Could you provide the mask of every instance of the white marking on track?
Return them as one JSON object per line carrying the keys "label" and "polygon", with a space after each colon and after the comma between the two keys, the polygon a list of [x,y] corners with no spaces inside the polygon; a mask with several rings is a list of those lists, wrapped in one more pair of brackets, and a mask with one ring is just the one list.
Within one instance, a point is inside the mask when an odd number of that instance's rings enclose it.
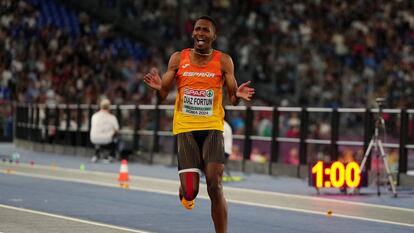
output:
{"label": "white marking on track", "polygon": [[[224,188],[226,189],[230,189],[234,191],[240,191],[261,194],[259,193],[276,196],[292,197],[310,200],[317,200],[338,203],[338,202],[350,205],[363,206],[403,211],[414,212],[414,209],[396,207],[363,203],[354,202],[339,200],[333,200],[325,198],[315,197],[310,197],[299,195],[290,194],[274,192],[253,190],[229,187]],[[227,203],[232,203],[245,205],[266,208],[283,210],[320,215],[326,215],[326,212],[303,209],[297,208],[293,208],[275,205],[262,204],[231,199],[227,199]],[[23,176],[64,181],[75,182],[110,187],[119,187],[119,185],[114,183],[113,184],[109,183],[94,181],[60,177],[27,173],[21,172],[17,172],[13,174]],[[414,224],[375,219],[342,214],[334,214],[331,216],[336,217],[382,223],[403,226],[414,228]],[[146,188],[128,187],[132,190],[150,192],[171,195],[176,196],[177,192],[166,191]],[[136,178],[142,179],[163,182],[173,184],[178,184],[178,181],[147,177],[140,177],[142,176]],[[199,194],[198,198],[205,199],[209,199],[207,195],[203,195]],[[88,171],[91,173],[96,173],[108,175],[108,173],[98,172],[94,172]],[[75,172],[79,172],[78,170],[74,170],[65,168],[61,170],[69,170]]]}
{"label": "white marking on track", "polygon": [[38,211],[22,208],[15,207],[6,205],[0,204],[0,207],[3,208],[19,211],[34,214],[57,218],[76,222],[88,224],[97,226],[110,228],[113,229],[120,230],[128,232],[141,233],[152,233],[154,232],[150,232],[141,230],[132,229],[113,225],[90,221],[59,215]]}

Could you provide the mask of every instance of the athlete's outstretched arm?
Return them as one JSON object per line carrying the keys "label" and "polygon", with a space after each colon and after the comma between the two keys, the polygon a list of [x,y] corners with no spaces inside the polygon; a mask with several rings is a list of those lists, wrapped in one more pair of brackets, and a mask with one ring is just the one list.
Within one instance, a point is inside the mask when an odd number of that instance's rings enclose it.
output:
{"label": "athlete's outstretched arm", "polygon": [[178,70],[180,61],[180,52],[175,52],[175,53],[171,55],[166,73],[162,76],[162,81],[156,68],[152,68],[150,73],[146,74],[144,78],[144,82],[150,87],[155,90],[159,92],[159,95],[162,101],[166,98],[173,84],[174,79],[175,75]]}
{"label": "athlete's outstretched arm", "polygon": [[230,56],[226,54],[223,53],[221,60],[221,65],[224,78],[226,83],[228,95],[232,104],[233,105],[237,105],[239,102],[240,98],[250,102],[251,98],[255,92],[253,88],[249,87],[250,81],[243,83],[238,87],[237,84],[234,73],[234,65],[232,60]]}

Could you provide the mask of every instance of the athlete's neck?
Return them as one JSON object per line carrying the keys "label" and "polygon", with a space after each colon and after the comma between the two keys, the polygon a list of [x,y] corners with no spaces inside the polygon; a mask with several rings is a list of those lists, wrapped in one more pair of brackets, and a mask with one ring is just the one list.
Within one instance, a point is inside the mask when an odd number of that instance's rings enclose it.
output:
{"label": "athlete's neck", "polygon": [[202,56],[208,56],[212,55],[213,51],[213,49],[210,49],[210,51],[206,53],[204,52],[197,51],[197,50],[192,48],[191,51],[195,54]]}

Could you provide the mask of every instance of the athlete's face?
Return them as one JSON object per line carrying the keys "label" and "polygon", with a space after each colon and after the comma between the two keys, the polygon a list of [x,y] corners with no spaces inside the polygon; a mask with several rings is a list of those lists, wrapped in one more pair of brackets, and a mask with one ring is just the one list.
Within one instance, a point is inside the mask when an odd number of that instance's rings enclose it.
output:
{"label": "athlete's face", "polygon": [[208,20],[202,19],[198,19],[200,20],[197,20],[194,26],[192,37],[194,40],[194,48],[200,52],[204,52],[208,53],[211,48],[212,48],[212,44],[216,38],[215,28],[214,27],[212,23]]}

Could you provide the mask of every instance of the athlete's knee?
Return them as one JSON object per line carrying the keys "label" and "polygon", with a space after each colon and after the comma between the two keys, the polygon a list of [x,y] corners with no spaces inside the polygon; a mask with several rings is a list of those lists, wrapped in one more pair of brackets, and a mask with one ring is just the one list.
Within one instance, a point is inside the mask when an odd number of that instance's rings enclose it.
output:
{"label": "athlete's knee", "polygon": [[223,188],[221,182],[220,182],[217,180],[212,180],[212,181],[207,183],[207,190],[209,195],[212,199],[221,197],[223,194]]}

